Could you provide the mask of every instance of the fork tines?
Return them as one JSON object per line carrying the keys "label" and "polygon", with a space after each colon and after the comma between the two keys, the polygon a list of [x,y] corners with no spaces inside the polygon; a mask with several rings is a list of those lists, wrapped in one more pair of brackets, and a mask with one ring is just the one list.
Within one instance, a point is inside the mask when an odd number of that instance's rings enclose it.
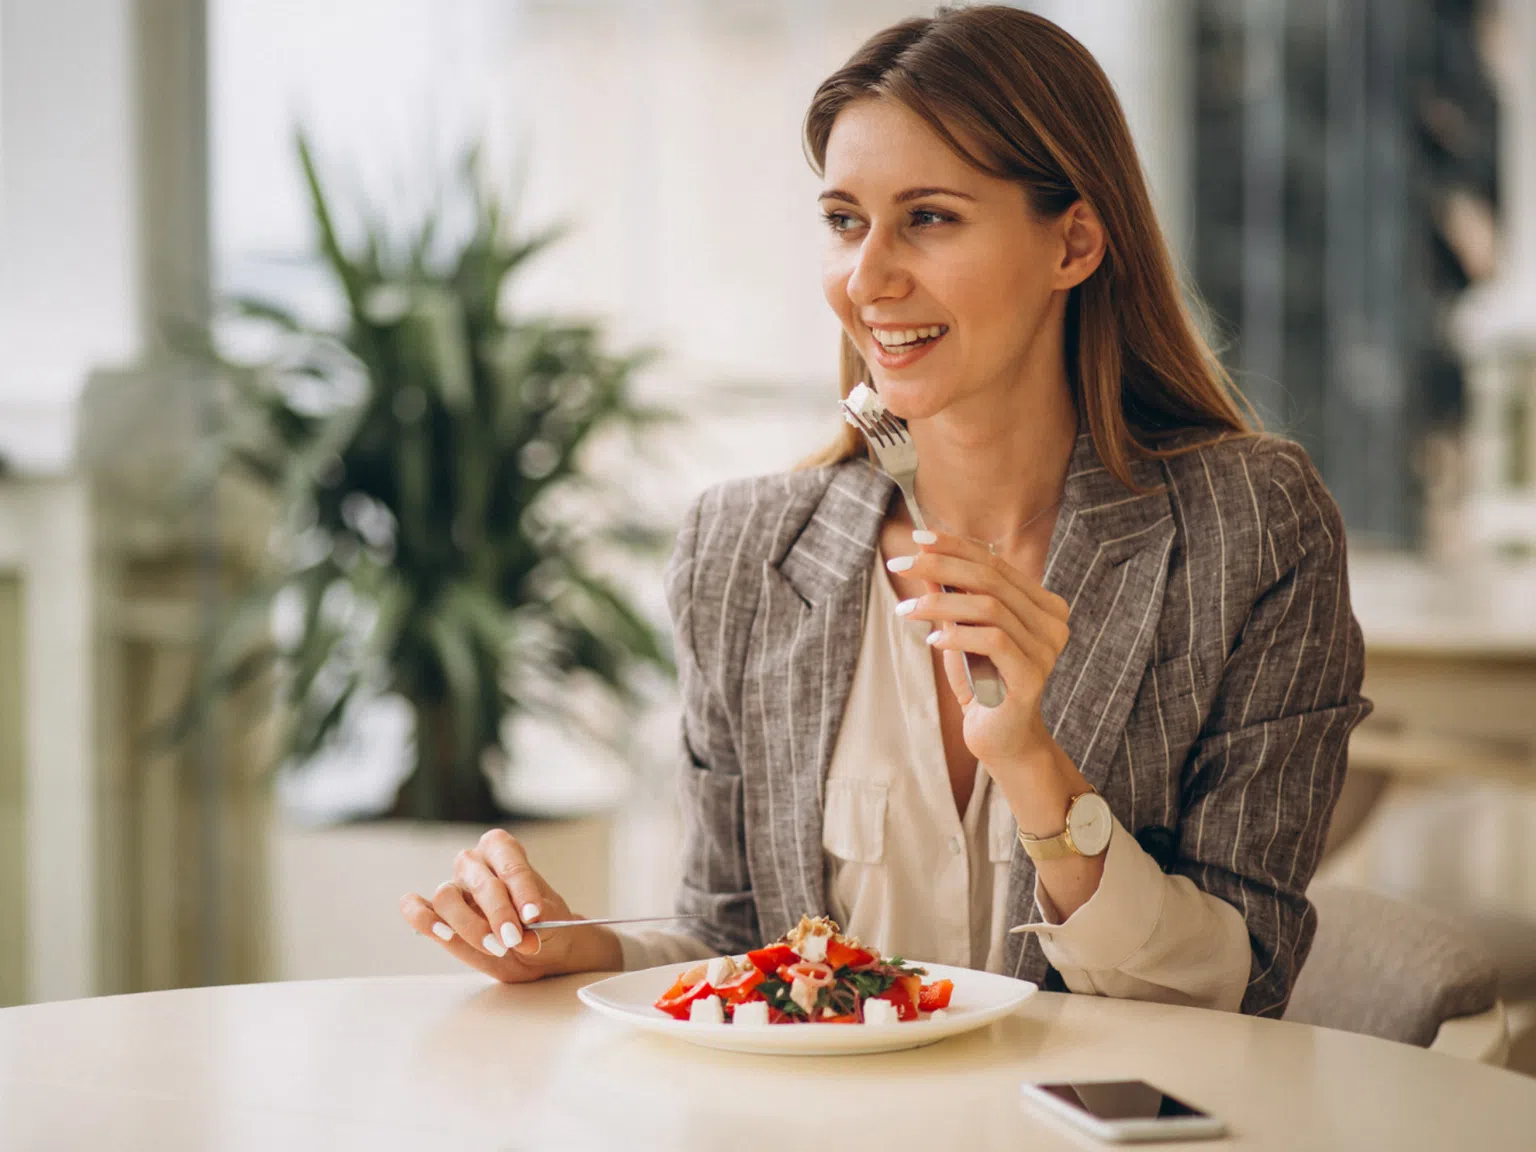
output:
{"label": "fork tines", "polygon": [[896,444],[907,440],[906,427],[887,411],[882,411],[877,419],[872,419],[856,410],[844,400],[842,405],[845,417],[866,435],[884,444]]}

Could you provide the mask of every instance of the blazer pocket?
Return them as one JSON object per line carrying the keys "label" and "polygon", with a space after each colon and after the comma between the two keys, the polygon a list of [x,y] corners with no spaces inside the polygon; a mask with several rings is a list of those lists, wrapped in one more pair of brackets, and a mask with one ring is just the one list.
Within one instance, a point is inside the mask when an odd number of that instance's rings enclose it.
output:
{"label": "blazer pocket", "polygon": [[994,783],[994,792],[989,802],[988,827],[988,860],[993,863],[1011,862],[1017,840],[1017,826],[1010,809]]}
{"label": "blazer pocket", "polygon": [[826,784],[822,843],[824,850],[839,859],[861,863],[878,863],[883,859],[885,826],[888,801],[888,786],[881,783],[850,779],[829,779]]}

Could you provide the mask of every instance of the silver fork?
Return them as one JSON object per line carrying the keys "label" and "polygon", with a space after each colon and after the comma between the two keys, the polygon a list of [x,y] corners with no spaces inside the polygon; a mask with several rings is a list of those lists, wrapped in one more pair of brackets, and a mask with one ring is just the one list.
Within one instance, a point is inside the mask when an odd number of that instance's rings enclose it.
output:
{"label": "silver fork", "polygon": [[[840,403],[846,419],[863,433],[882,469],[888,473],[899,487],[917,530],[926,530],[926,523],[915,496],[915,480],[918,464],[916,449],[906,425],[887,412],[882,410],[876,418],[861,414],[845,399]],[[994,708],[1001,704],[1005,696],[1005,687],[993,662],[985,656],[962,653],[967,680],[974,697],[985,707]],[[942,586],[946,592],[955,592],[950,586]]]}

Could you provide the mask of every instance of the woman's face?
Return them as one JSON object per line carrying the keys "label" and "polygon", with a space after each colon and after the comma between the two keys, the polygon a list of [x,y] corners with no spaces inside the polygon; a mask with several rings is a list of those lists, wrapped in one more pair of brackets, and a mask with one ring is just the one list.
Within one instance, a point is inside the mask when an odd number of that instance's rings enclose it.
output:
{"label": "woman's face", "polygon": [[1018,387],[1053,337],[1059,342],[1067,290],[1086,276],[1072,256],[1071,220],[1041,220],[1032,212],[1021,185],[984,174],[964,162],[914,113],[894,101],[865,98],[839,113],[828,140],[822,205],[830,231],[823,264],[824,294],[874,376],[873,384],[895,415],[918,421],[973,397],[993,396]]}

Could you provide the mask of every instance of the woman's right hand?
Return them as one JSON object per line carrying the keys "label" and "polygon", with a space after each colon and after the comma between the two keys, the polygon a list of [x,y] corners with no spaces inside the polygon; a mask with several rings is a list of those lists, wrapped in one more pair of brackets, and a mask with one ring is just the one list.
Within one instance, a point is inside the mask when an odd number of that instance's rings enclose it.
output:
{"label": "woman's right hand", "polygon": [[622,968],[622,955],[616,935],[602,927],[561,929],[539,935],[538,921],[577,919],[566,903],[531,866],[521,845],[505,829],[488,830],[474,847],[457,854],[453,878],[437,887],[430,900],[412,892],[401,898],[401,913],[414,931],[436,940],[458,960],[506,984],[528,982],[548,975]]}

